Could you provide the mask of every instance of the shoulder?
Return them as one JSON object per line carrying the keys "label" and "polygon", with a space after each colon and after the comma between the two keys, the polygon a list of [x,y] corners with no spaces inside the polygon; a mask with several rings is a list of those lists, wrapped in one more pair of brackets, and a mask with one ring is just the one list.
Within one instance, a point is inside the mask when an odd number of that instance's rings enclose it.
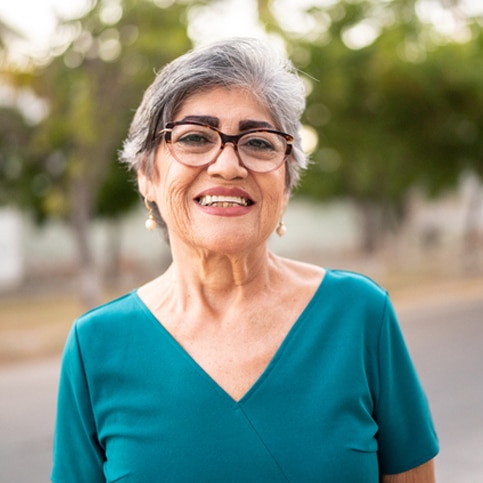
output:
{"label": "shoulder", "polygon": [[387,291],[371,278],[363,274],[346,270],[341,270],[331,269],[326,271],[326,282],[335,285],[344,294],[355,296],[369,296],[379,298],[387,298]]}
{"label": "shoulder", "polygon": [[318,292],[319,303],[328,306],[334,320],[344,321],[355,325],[362,329],[379,330],[390,312],[392,306],[387,291],[370,278],[362,274],[343,270],[327,270],[323,281]]}
{"label": "shoulder", "polygon": [[333,269],[325,268],[312,264],[284,258],[281,258],[288,272],[288,278],[292,279],[301,284],[331,285],[336,287],[342,294],[353,295],[359,294],[364,295],[372,294],[375,296],[387,297],[387,291],[371,278],[363,274],[347,270]]}
{"label": "shoulder", "polygon": [[325,276],[326,270],[322,267],[312,264],[282,257],[276,257],[275,260],[279,265],[280,271],[284,274],[282,278],[295,288],[307,286],[311,286],[316,289],[321,283]]}
{"label": "shoulder", "polygon": [[76,331],[80,333],[88,333],[113,329],[118,331],[127,321],[132,321],[135,315],[143,312],[143,308],[139,301],[136,292],[133,291],[92,309],[86,312],[77,319],[74,324]]}
{"label": "shoulder", "polygon": [[106,360],[123,353],[132,345],[136,346],[136,342],[150,336],[149,328],[153,325],[150,321],[148,309],[142,304],[135,290],[129,293],[88,311],[75,320],[66,342],[64,353],[80,353],[83,359],[93,361]]}
{"label": "shoulder", "polygon": [[89,310],[83,314],[78,318],[79,322],[85,322],[89,320],[108,316],[113,313],[117,314],[120,310],[124,310],[132,306],[135,295],[135,291],[133,291],[93,308]]}
{"label": "shoulder", "polygon": [[334,286],[338,293],[352,304],[374,305],[378,307],[383,306],[384,308],[388,304],[389,298],[388,292],[384,288],[371,278],[363,274],[345,270],[327,270],[328,283]]}

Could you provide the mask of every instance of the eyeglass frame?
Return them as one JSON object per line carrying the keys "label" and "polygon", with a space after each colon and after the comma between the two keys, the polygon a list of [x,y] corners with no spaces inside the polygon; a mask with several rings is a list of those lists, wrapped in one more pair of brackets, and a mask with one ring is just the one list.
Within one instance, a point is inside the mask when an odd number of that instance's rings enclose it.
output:
{"label": "eyeglass frame", "polygon": [[243,137],[252,133],[263,132],[279,135],[284,138],[287,144],[284,156],[278,165],[267,171],[262,171],[258,173],[268,173],[280,168],[290,155],[292,151],[294,141],[294,137],[287,133],[278,130],[267,128],[257,128],[234,135],[229,135],[224,133],[214,126],[196,121],[185,120],[181,121],[172,121],[166,122],[164,129],[158,131],[158,135],[162,135],[167,145],[173,145],[171,135],[174,128],[180,125],[191,125],[205,127],[210,129],[218,134],[221,140],[221,143],[219,151],[214,158],[201,165],[192,165],[184,162],[173,154],[174,159],[187,167],[205,167],[216,162],[216,161],[228,143],[231,143],[240,163],[247,169],[251,171],[258,172],[246,166],[241,157],[238,150],[238,141]]}

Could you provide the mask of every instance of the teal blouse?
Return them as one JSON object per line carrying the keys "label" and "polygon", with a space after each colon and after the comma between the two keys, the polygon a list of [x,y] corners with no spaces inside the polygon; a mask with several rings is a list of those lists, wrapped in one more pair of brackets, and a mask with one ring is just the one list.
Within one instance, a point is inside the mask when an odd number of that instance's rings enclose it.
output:
{"label": "teal blouse", "polygon": [[403,472],[426,462],[438,453],[438,445],[427,402],[415,372],[386,292],[365,277],[341,271],[328,271],[322,283],[262,375],[242,399],[236,402],[204,371],[163,327],[143,303],[135,291],[85,314],[74,323],[65,347],[60,380],[52,478],[54,483],[107,482],[144,483],[167,482],[265,482],[339,482],[378,483],[380,473],[390,474]]}

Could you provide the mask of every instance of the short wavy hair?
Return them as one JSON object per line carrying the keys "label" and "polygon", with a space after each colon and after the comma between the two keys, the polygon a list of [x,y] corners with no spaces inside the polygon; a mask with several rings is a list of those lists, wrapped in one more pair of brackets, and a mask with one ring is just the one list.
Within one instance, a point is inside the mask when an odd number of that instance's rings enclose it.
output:
{"label": "short wavy hair", "polygon": [[127,164],[134,172],[143,172],[148,178],[155,175],[155,153],[162,139],[156,134],[164,127],[166,122],[172,121],[186,99],[196,93],[210,90],[217,87],[241,88],[253,93],[271,115],[276,124],[275,128],[288,133],[294,137],[292,153],[293,162],[286,162],[286,189],[291,190],[299,182],[301,170],[307,167],[307,159],[302,149],[300,136],[301,126],[300,119],[305,108],[305,87],[295,68],[285,55],[262,40],[247,38],[232,38],[194,49],[179,57],[165,66],[157,75],[144,94],[142,101],[134,116],[127,137],[119,154],[120,161]]}

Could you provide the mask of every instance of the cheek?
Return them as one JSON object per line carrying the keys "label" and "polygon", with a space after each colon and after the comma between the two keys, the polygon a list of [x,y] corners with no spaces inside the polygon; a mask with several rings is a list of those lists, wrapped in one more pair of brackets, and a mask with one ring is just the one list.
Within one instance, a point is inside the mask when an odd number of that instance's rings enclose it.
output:
{"label": "cheek", "polygon": [[182,220],[185,224],[188,213],[189,206],[192,201],[190,198],[190,187],[195,177],[192,173],[182,172],[180,174],[178,166],[166,165],[162,169],[158,168],[159,172],[159,179],[156,196],[161,215],[164,219],[169,227],[170,223],[176,220]]}
{"label": "cheek", "polygon": [[280,173],[280,176],[267,182],[263,188],[264,196],[264,200],[268,208],[273,211],[276,216],[280,216],[281,212],[285,207],[288,200],[288,193],[285,186],[285,178],[284,173]]}
{"label": "cheek", "polygon": [[[260,215],[260,228],[265,231],[266,230],[271,234],[283,216],[287,201],[287,193],[284,188],[284,184],[274,180],[272,184],[264,186],[263,205]],[[277,186],[280,189],[276,189]]]}

